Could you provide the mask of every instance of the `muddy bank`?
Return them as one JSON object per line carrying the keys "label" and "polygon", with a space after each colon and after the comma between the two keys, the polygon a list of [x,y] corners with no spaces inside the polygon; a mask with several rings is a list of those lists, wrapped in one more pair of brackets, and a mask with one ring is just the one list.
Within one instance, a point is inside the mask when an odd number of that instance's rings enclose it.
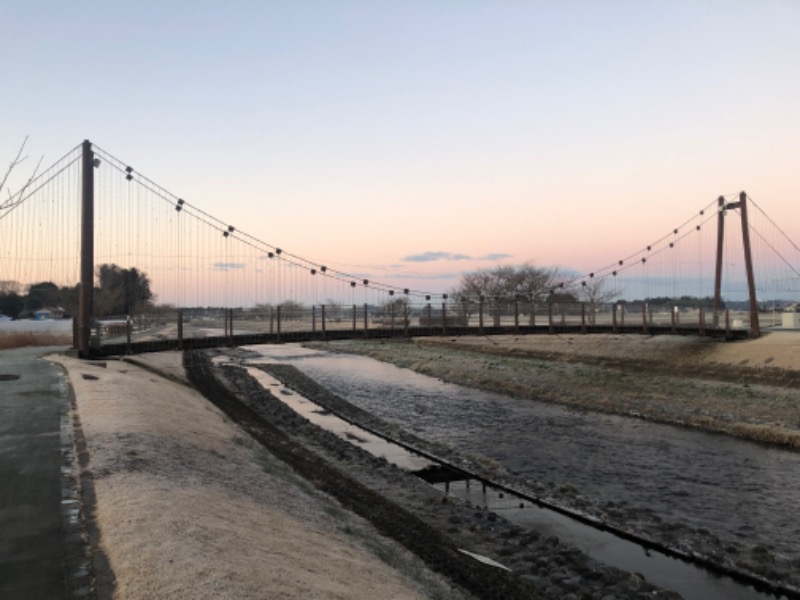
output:
{"label": "muddy bank", "polygon": [[[231,366],[212,367],[205,354],[187,354],[186,366],[192,380],[207,397],[243,426],[271,452],[289,464],[321,489],[339,499],[343,506],[370,520],[377,528],[405,545],[432,567],[480,598],[589,598],[598,600],[610,596],[617,598],[678,598],[677,594],[656,589],[639,576],[601,565],[555,538],[545,538],[538,533],[515,526],[485,510],[467,503],[453,501],[427,484],[325,431],[313,426],[256,383],[242,368]],[[344,400],[335,398],[295,371],[280,373],[283,378],[310,389],[312,397],[337,403],[338,408],[347,408]],[[489,557],[508,567],[510,572],[483,564],[461,553],[460,548]]]}

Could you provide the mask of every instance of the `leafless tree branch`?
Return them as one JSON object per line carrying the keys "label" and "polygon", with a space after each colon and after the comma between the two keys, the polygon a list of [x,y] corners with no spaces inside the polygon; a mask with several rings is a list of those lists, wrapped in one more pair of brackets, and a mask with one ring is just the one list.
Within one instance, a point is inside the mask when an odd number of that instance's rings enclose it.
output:
{"label": "leafless tree branch", "polygon": [[[21,189],[14,193],[8,190],[8,199],[4,202],[0,203],[0,210],[6,210],[12,208],[21,202],[24,198],[24,193],[36,177],[44,157],[41,157],[33,171],[28,179]],[[29,157],[27,155],[23,156],[24,149],[28,140],[28,136],[26,136],[22,143],[16,156],[10,163],[0,183],[0,193],[4,189],[12,172]]]}

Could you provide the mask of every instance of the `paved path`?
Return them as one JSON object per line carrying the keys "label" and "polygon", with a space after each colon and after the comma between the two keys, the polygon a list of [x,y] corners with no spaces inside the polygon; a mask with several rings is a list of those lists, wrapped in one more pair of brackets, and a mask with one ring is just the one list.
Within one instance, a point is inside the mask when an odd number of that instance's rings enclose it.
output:
{"label": "paved path", "polygon": [[35,600],[39,599],[56,600],[67,598],[65,579],[65,546],[62,532],[61,435],[61,418],[67,406],[67,389],[64,377],[57,366],[38,358],[52,349],[24,348],[0,351],[0,598]]}

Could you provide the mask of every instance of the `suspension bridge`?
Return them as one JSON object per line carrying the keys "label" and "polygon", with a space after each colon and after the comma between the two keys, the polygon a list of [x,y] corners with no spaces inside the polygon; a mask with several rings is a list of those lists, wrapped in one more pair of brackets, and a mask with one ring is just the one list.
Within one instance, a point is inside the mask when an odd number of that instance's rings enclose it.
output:
{"label": "suspension bridge", "polygon": [[[618,258],[604,259],[593,271],[568,274],[543,288],[458,295],[415,289],[341,270],[333,254],[329,263],[310,259],[266,241],[180,197],[98,146],[84,141],[0,202],[0,282],[10,289],[46,282],[53,313],[73,316],[73,347],[86,357],[160,350],[275,342],[399,336],[529,333],[626,333],[704,335],[728,338],[757,337],[766,328],[782,325],[778,315],[761,298],[797,297],[800,286],[800,249],[747,193],[715,197],[657,239],[624,250]],[[126,277],[112,290],[97,290],[98,266],[113,265]],[[656,300],[646,297],[621,301],[622,291],[634,281],[639,289],[670,290]],[[144,278],[161,303],[141,302],[132,287]],[[674,298],[695,298],[697,303],[676,305]],[[732,309],[732,297],[742,298]]]}

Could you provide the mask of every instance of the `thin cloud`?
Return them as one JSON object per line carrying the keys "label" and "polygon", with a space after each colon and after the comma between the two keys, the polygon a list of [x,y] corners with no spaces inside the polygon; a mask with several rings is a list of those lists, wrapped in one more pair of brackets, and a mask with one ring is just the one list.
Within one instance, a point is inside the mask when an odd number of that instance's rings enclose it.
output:
{"label": "thin cloud", "polygon": [[407,256],[400,260],[407,262],[432,262],[442,260],[468,260],[472,258],[468,255],[437,251],[430,251]]}
{"label": "thin cloud", "polygon": [[505,253],[491,253],[484,256],[476,258],[478,260],[493,261],[500,260],[513,257],[511,256],[513,255]]}
{"label": "thin cloud", "polygon": [[400,260],[407,262],[419,262],[452,261],[474,260],[487,261],[495,261],[509,258],[513,255],[505,253],[491,253],[484,256],[476,257],[464,254],[438,251],[428,251],[417,254],[409,255]]}
{"label": "thin cloud", "polygon": [[228,270],[243,269],[246,267],[245,263],[241,263],[229,262],[225,263],[221,262],[213,263],[213,268],[216,270]]}
{"label": "thin cloud", "polygon": [[408,279],[431,280],[445,280],[455,278],[460,276],[460,274],[454,273],[426,274],[417,274],[399,273],[390,276],[391,279]]}

